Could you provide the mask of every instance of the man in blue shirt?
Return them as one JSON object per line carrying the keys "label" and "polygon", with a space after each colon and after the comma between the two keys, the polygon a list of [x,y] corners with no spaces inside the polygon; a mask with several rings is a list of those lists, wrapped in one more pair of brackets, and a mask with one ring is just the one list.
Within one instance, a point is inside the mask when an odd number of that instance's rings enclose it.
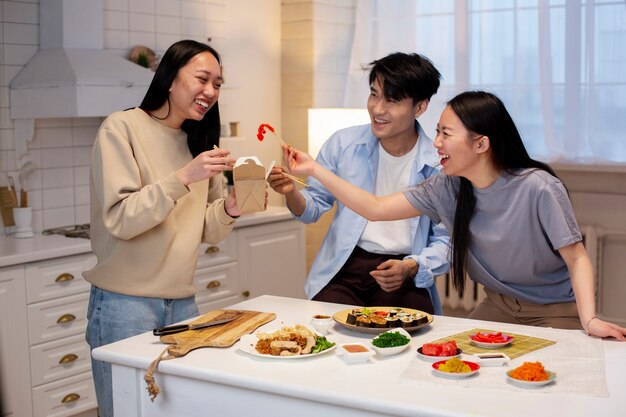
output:
{"label": "man in blue shirt", "polygon": [[[444,227],[433,224],[426,216],[390,222],[369,222],[338,202],[334,219],[310,271],[305,287],[306,296],[315,300],[353,305],[407,307],[442,315],[441,305],[434,282],[436,276],[448,272],[449,266],[447,260],[449,237]],[[429,60],[417,54],[394,53],[369,64],[370,91],[367,106],[372,123],[340,130],[331,136],[321,148],[317,161],[332,172],[355,185],[377,195],[384,195],[403,190],[437,173],[439,159],[431,139],[426,135],[416,119],[427,110],[430,98],[438,91],[441,76]],[[275,167],[268,179],[271,187],[286,197],[288,207],[298,220],[304,223],[314,223],[327,211],[331,209],[336,199],[314,177],[309,180],[310,188],[298,191],[292,180],[283,175],[282,167]]]}

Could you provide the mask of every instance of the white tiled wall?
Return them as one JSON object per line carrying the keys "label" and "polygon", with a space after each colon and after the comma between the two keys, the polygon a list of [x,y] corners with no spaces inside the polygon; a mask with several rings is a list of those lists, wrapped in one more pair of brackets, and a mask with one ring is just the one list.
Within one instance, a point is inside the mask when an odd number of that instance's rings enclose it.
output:
{"label": "white tiled wall", "polygon": [[[127,56],[132,46],[145,45],[154,50],[160,57],[170,44],[187,37],[204,42],[210,37],[212,45],[220,52],[225,63],[226,76],[239,74],[235,69],[229,70],[230,61],[247,68],[252,67],[245,59],[256,59],[253,52],[249,57],[239,57],[228,47],[238,41],[247,47],[250,41],[246,37],[245,28],[233,27],[233,23],[240,15],[255,14],[263,20],[241,23],[250,26],[249,36],[258,36],[259,32],[268,39],[279,38],[280,29],[275,25],[274,33],[267,34],[271,21],[265,14],[280,15],[279,1],[273,0],[253,1],[236,0],[229,3],[225,0],[103,0],[104,18],[103,47],[120,56]],[[91,145],[102,118],[77,118],[73,119],[40,119],[35,121],[35,134],[28,150],[38,170],[28,178],[29,203],[33,208],[33,226],[36,232],[52,227],[89,222],[89,166]],[[39,0],[0,0],[0,185],[6,184],[6,174],[11,175],[17,180],[13,123],[9,116],[9,82],[37,51],[39,43]],[[280,103],[268,101],[258,116],[252,114],[250,124],[244,116],[238,115],[236,106],[228,105],[228,96],[240,100],[243,94],[227,90],[219,99],[223,118],[242,121],[242,130],[252,137],[256,131],[257,120],[273,120],[275,124],[280,122]],[[280,91],[279,81],[266,78],[265,85],[272,91]],[[260,92],[245,93],[247,101],[253,103],[259,101],[256,97]],[[274,71],[271,61],[264,71]],[[236,7],[245,8],[245,13],[237,12]],[[260,53],[266,53],[259,48],[255,48]],[[227,37],[234,40],[227,43]],[[258,11],[248,10],[257,7]]]}

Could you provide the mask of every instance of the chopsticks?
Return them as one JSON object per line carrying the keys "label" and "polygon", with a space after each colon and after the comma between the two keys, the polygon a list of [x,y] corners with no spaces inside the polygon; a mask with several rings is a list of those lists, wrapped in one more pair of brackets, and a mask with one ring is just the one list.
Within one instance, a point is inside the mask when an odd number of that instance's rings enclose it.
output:
{"label": "chopsticks", "polygon": [[290,174],[283,171],[282,174],[291,179],[295,182],[300,184],[307,188],[311,187],[303,180],[295,176]]}

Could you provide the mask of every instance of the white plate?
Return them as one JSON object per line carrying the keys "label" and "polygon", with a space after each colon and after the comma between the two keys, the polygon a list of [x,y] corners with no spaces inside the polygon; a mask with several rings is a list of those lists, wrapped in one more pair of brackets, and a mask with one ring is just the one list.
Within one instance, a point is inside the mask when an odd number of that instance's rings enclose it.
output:
{"label": "white plate", "polygon": [[[375,346],[372,342],[372,349],[377,353],[382,356],[391,356],[400,353],[410,346],[411,342],[411,337],[409,333],[405,330],[401,328],[395,328],[382,333],[380,334],[395,332],[399,333],[403,335],[409,339],[407,343],[401,346],[387,347],[382,348]],[[380,336],[381,335],[374,337],[373,341]]]}
{"label": "white plate", "polygon": [[549,375],[548,380],[544,381],[526,381],[517,379],[510,377],[509,373],[513,371],[507,371],[506,376],[507,380],[514,385],[525,388],[532,388],[544,386],[548,384],[552,383],[556,381],[556,373],[546,370]]}
{"label": "white plate", "polygon": [[450,359],[454,357],[460,357],[463,351],[459,348],[457,348],[457,354],[452,356],[438,356],[424,355],[422,352],[422,347],[421,347],[417,349],[418,357],[423,360],[430,362],[438,362],[444,360],[444,361]]}
{"label": "white plate", "polygon": [[438,370],[438,366],[446,362],[445,360],[436,362],[431,365],[434,371],[437,375],[442,376],[447,378],[458,379],[469,377],[477,373],[481,366],[476,363],[468,361],[462,361],[466,364],[471,368],[471,372],[462,372],[458,373],[446,372]]}
{"label": "white plate", "polygon": [[[258,357],[262,358],[284,360],[301,359],[310,358],[325,354],[332,351],[336,349],[336,344],[330,348],[318,353],[306,354],[302,355],[286,356],[275,356],[267,354],[262,354],[256,351],[255,346],[258,341],[258,337],[254,334],[249,334],[241,337],[239,343],[238,341],[237,349],[247,354]],[[329,340],[331,343],[333,342]]]}

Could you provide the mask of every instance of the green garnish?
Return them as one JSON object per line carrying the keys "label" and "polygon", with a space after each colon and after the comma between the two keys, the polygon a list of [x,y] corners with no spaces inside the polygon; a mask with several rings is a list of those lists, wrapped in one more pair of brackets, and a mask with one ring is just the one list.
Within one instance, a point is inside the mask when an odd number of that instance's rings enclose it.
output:
{"label": "green garnish", "polygon": [[398,346],[402,346],[410,342],[410,339],[404,335],[398,332],[385,332],[373,339],[372,344],[377,347],[382,348],[394,347]]}
{"label": "green garnish", "polygon": [[336,345],[335,344],[334,342],[330,342],[323,336],[315,336],[316,345],[312,348],[311,353],[318,353],[328,349]]}

